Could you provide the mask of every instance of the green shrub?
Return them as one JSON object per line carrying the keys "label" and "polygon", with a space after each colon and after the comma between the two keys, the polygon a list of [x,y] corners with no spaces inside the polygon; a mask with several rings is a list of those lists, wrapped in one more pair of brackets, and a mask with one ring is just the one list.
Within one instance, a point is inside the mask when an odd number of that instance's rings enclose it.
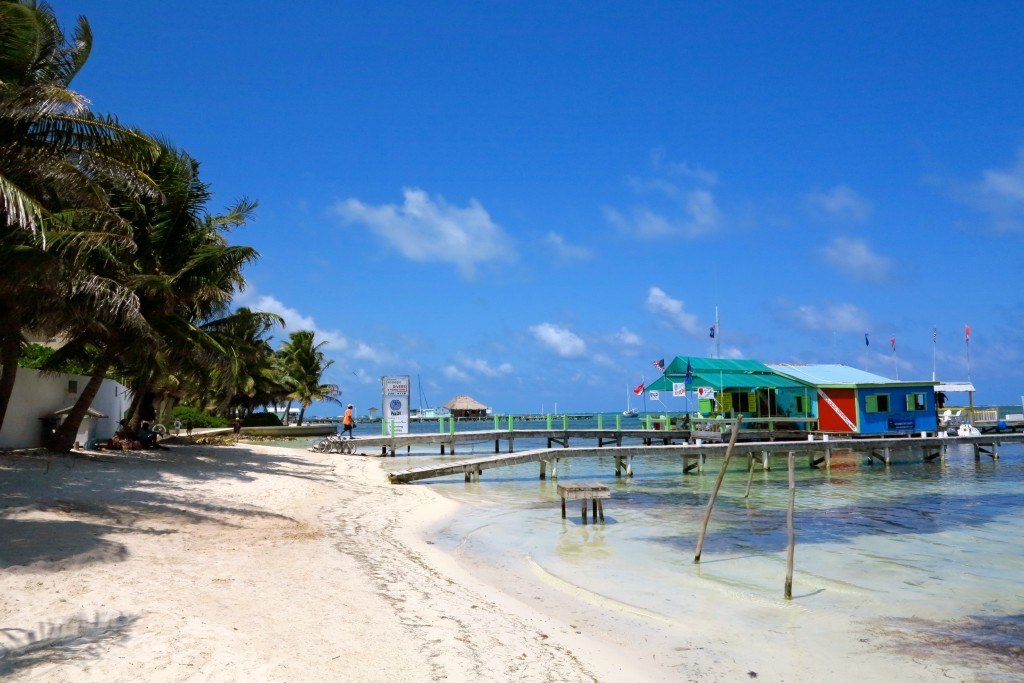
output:
{"label": "green shrub", "polygon": [[183,426],[191,420],[193,427],[199,428],[208,427],[225,427],[229,425],[229,419],[211,415],[190,406],[184,404],[180,404],[171,410],[170,418],[165,424],[169,429],[174,420],[180,420]]}
{"label": "green shrub", "polygon": [[282,426],[282,422],[278,416],[272,413],[262,412],[257,412],[249,415],[242,420],[242,426],[251,427],[278,426]]}

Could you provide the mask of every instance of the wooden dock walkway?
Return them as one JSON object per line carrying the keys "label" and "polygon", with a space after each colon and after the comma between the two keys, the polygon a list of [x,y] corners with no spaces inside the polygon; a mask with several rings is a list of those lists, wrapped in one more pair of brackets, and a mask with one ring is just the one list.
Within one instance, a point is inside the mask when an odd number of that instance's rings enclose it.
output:
{"label": "wooden dock walkway", "polygon": [[[643,445],[686,443],[698,439],[704,442],[722,442],[723,434],[717,431],[639,429],[577,429],[534,429],[517,427],[513,430],[484,430],[394,435],[357,436],[352,442],[355,448],[381,448],[382,455],[395,455],[398,449],[415,446],[436,445],[440,447],[440,454],[455,454],[457,445],[494,442],[494,453],[501,453],[505,443],[505,452],[513,453],[516,439],[545,439],[549,447],[569,448],[571,442],[583,440],[597,441],[597,447],[614,446],[623,446],[627,440]],[[740,441],[754,441],[789,440],[806,438],[806,433],[787,430],[745,430],[740,431]]]}
{"label": "wooden dock walkway", "polygon": [[[557,478],[557,465],[562,459],[607,456],[614,457],[614,476],[633,476],[633,459],[652,456],[680,456],[683,474],[703,470],[708,457],[725,455],[726,443],[678,444],[543,448],[515,453],[493,455],[428,466],[405,469],[388,473],[389,481],[396,484],[460,474],[465,476],[466,481],[478,480],[484,470],[539,462],[539,477],[545,479],[550,466],[552,478]],[[902,451],[918,452],[924,462],[944,459],[950,446],[973,445],[975,460],[984,455],[998,460],[998,447],[1003,443],[1024,443],[1024,434],[1007,434],[1003,433],[961,437],[920,436],[873,438],[836,438],[811,440],[743,442],[736,445],[735,455],[746,455],[748,468],[759,466],[766,470],[770,469],[772,456],[787,456],[790,452],[807,455],[809,467],[829,466],[832,452],[836,450],[853,450],[886,465],[890,464],[893,452]],[[636,430],[648,437],[659,432]]]}

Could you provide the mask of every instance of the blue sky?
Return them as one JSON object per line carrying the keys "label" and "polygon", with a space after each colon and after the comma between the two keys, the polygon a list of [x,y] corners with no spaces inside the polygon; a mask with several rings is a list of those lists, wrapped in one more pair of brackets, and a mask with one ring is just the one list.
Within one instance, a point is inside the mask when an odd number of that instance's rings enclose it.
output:
{"label": "blue sky", "polygon": [[256,220],[236,234],[263,254],[239,302],[283,314],[291,329],[315,328],[336,362],[328,376],[361,411],[378,401],[380,375],[418,375],[430,405],[467,392],[497,411],[622,409],[626,386],[655,378],[653,359],[711,354],[715,305],[721,309],[721,355],[775,362],[843,362],[900,379],[930,379],[934,346],[940,380],[967,379],[964,325],[971,324],[970,364],[980,403],[1015,403],[1024,391],[1024,87],[1024,6],[1019,3],[766,3],[442,2],[171,3],[54,0],[52,5],[65,23],[83,13],[94,28],[94,51],[76,86],[98,110],[167,138],[199,159],[221,207],[244,195],[260,201]]}

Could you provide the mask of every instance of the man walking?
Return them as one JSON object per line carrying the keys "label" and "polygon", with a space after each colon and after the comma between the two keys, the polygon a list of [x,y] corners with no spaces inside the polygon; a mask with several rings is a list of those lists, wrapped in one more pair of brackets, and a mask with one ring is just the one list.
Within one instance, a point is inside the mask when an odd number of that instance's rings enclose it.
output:
{"label": "man walking", "polygon": [[349,438],[353,438],[353,429],[355,424],[355,420],[353,414],[353,405],[349,403],[344,414],[342,436],[344,437],[347,432]]}

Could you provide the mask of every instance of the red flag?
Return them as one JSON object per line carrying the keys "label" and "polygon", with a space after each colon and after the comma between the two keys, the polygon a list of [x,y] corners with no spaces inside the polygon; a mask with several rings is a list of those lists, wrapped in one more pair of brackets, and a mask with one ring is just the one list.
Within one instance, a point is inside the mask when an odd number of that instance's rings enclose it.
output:
{"label": "red flag", "polygon": [[896,349],[896,339],[894,336],[890,338],[891,347],[894,352]]}
{"label": "red flag", "polygon": [[633,393],[636,395],[641,395],[643,392],[644,388],[644,384],[642,383],[636,387],[634,388]]}
{"label": "red flag", "polygon": [[965,343],[969,343],[971,334],[971,329],[970,325],[965,325]]}

